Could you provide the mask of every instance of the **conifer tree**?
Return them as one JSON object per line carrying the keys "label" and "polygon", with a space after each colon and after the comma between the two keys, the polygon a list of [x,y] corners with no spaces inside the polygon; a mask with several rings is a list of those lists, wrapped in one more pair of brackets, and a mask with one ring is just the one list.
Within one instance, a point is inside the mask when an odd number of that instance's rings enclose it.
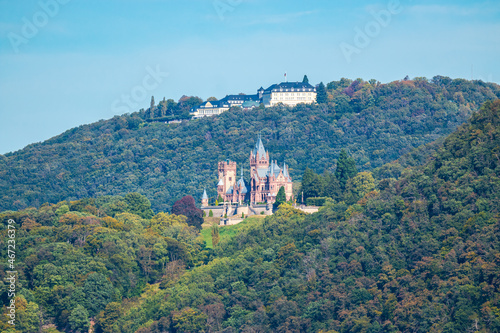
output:
{"label": "conifer tree", "polygon": [[358,172],[353,158],[349,156],[347,152],[343,148],[340,153],[339,158],[337,162],[337,167],[335,172],[335,176],[339,182],[342,190],[344,190],[348,179],[353,178]]}
{"label": "conifer tree", "polygon": [[286,202],[286,197],[285,188],[282,186],[281,186],[277,194],[275,203],[274,204],[274,205],[276,208],[280,206],[279,205]]}
{"label": "conifer tree", "polygon": [[323,183],[319,176],[310,169],[311,168],[306,167],[306,169],[303,175],[301,187],[301,193],[302,191],[305,199],[312,197],[317,197],[322,195],[323,191]]}
{"label": "conifer tree", "polygon": [[316,100],[318,104],[327,103],[328,99],[328,97],[325,85],[324,85],[322,81],[318,86],[317,89],[317,93]]}
{"label": "conifer tree", "polygon": [[155,115],[154,116],[155,110],[155,102],[154,97],[153,95],[151,99],[150,110],[150,115],[151,119],[153,119]]}

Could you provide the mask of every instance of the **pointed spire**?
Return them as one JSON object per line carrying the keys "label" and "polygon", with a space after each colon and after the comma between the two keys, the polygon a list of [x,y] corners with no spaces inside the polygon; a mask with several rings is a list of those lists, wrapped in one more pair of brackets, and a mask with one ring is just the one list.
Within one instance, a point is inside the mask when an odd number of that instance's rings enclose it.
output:
{"label": "pointed spire", "polygon": [[260,132],[259,135],[255,148],[253,152],[256,157],[257,153],[259,154],[259,159],[265,158],[266,154],[266,152],[264,146],[262,142]]}
{"label": "pointed spire", "polygon": [[204,199],[208,200],[208,196],[206,192],[206,190],[204,187],[204,191],[202,196],[202,200],[206,200]]}

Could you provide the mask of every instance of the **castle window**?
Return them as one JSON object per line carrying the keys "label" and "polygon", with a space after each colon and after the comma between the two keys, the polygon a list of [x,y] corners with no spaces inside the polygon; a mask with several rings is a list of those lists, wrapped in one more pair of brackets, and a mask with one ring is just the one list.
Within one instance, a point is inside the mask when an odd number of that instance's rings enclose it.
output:
{"label": "castle window", "polygon": [[229,177],[229,181],[232,181],[232,177]]}

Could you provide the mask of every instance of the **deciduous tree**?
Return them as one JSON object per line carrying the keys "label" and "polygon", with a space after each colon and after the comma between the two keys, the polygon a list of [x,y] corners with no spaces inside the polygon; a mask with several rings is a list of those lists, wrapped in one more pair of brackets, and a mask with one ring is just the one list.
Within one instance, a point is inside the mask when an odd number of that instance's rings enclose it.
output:
{"label": "deciduous tree", "polygon": [[183,215],[187,217],[187,221],[188,225],[194,226],[200,230],[203,223],[202,210],[197,208],[195,205],[195,199],[191,196],[186,196],[181,199],[175,202],[172,208],[172,213],[178,215]]}

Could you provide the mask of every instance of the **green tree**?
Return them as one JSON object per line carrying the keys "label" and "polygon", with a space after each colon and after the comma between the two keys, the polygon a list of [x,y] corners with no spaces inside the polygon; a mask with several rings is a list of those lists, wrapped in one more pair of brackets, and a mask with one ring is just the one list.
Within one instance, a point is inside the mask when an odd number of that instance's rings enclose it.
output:
{"label": "green tree", "polygon": [[208,217],[209,215],[209,217],[213,217],[213,212],[210,208],[209,213]]}
{"label": "green tree", "polygon": [[286,202],[286,197],[285,188],[282,186],[281,186],[276,196],[276,200],[274,204],[275,209],[276,208],[280,206],[279,205]]}
{"label": "green tree", "polygon": [[151,97],[150,110],[150,117],[152,120],[155,116],[155,101],[154,96]]}
{"label": "green tree", "polygon": [[341,118],[342,115],[349,114],[353,112],[352,105],[351,107],[350,101],[351,101],[350,97],[344,94],[340,94],[333,98],[333,100],[335,109],[335,112],[337,116],[337,118]]}
{"label": "green tree", "polygon": [[342,193],[341,192],[340,183],[335,176],[335,175],[330,172],[326,170],[325,171],[323,175],[323,179],[324,185],[323,196],[331,198],[337,200],[341,197]]}
{"label": "green tree", "polygon": [[138,193],[128,193],[124,199],[128,206],[128,211],[132,213],[140,216],[143,218],[148,219],[153,216],[153,212],[151,208],[151,203],[147,197]]}
{"label": "green tree", "polygon": [[306,167],[306,169],[303,175],[301,186],[301,192],[303,192],[304,200],[311,197],[318,197],[322,195],[324,186],[323,181],[320,176],[313,172],[310,168]]}
{"label": "green tree", "polygon": [[328,97],[325,85],[324,85],[322,81],[318,86],[317,89],[317,95],[316,100],[318,104],[323,104],[328,102]]}
{"label": "green tree", "polygon": [[343,149],[342,149],[339,156],[335,173],[335,177],[336,177],[340,184],[341,189],[344,190],[348,179],[352,178],[357,174],[357,170],[354,159],[348,155],[348,153]]}
{"label": "green tree", "polygon": [[184,308],[179,312],[175,313],[172,318],[176,332],[182,333],[186,333],[203,332],[206,326],[207,316],[203,313],[196,309],[188,308]]}
{"label": "green tree", "polygon": [[219,194],[218,196],[216,206],[218,202],[219,205],[220,204],[224,202],[224,201],[221,195]]}
{"label": "green tree", "polygon": [[150,220],[150,229],[156,232],[161,235],[164,235],[164,231],[173,226],[174,225],[181,225],[187,222],[187,217],[183,215],[168,214],[168,213],[161,212],[156,215]]}
{"label": "green tree", "polygon": [[353,204],[363,197],[366,194],[374,190],[375,188],[375,182],[373,177],[370,172],[360,172],[355,176],[347,180],[346,188],[344,197],[347,204]]}
{"label": "green tree", "polygon": [[36,303],[32,302],[27,302],[25,298],[22,296],[15,298],[16,310],[16,326],[15,328],[20,330],[20,332],[33,333],[39,332],[40,320],[40,312],[39,307]]}
{"label": "green tree", "polygon": [[97,318],[98,325],[103,333],[116,333],[120,332],[118,327],[117,322],[120,317],[121,313],[121,304],[117,302],[111,302],[105,307],[104,311],[101,312]]}
{"label": "green tree", "polygon": [[113,292],[113,287],[111,283],[107,280],[105,276],[99,273],[91,273],[85,282],[83,290],[85,295],[85,306],[91,316],[96,316],[100,311],[104,309],[106,305],[110,302]]}
{"label": "green tree", "polygon": [[62,205],[55,211],[56,215],[61,216],[69,212],[70,210],[68,206],[69,205]]}
{"label": "green tree", "polygon": [[89,326],[90,326],[89,321],[89,314],[88,312],[82,305],[78,304],[77,307],[72,310],[70,315],[68,319],[69,324],[73,332],[80,333],[88,332]]}

